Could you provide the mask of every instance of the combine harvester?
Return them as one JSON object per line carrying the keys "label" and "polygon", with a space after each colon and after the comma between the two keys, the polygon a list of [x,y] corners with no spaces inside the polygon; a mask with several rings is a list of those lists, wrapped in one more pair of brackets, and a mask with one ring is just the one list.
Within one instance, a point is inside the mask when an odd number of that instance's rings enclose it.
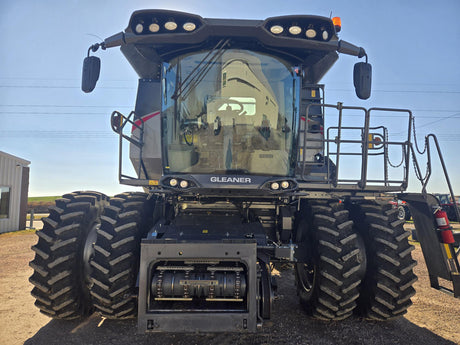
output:
{"label": "combine harvester", "polygon": [[[364,49],[339,39],[340,19],[306,15],[281,16],[260,20],[211,19],[187,13],[162,10],[134,11],[126,29],[90,47],[84,63],[82,89],[91,93],[99,77],[100,59],[89,54],[118,46],[140,77],[135,110],[128,115],[113,111],[110,124],[120,139],[120,184],[143,187],[144,192],[124,193],[111,198],[96,192],[73,192],[58,199],[38,236],[31,280],[37,307],[46,315],[59,319],[79,318],[95,311],[109,320],[137,317],[140,332],[181,332],[256,331],[272,313],[275,285],[272,273],[274,263],[292,262],[300,303],[309,314],[322,320],[342,320],[356,312],[372,320],[389,320],[403,315],[411,304],[416,279],[408,236],[395,209],[387,202],[379,202],[380,196],[396,192],[410,207],[433,287],[460,296],[459,266],[452,233],[441,217],[436,198],[425,192],[430,173],[422,179],[422,193],[405,193],[412,158],[421,177],[412,141],[413,117],[410,110],[333,105],[324,103],[324,85],[317,84],[342,53],[367,60],[354,66],[354,85],[359,99],[371,97],[371,67]],[[396,132],[408,124],[399,140],[392,140],[392,127],[373,122],[398,116]],[[128,176],[121,167],[127,145],[136,176]],[[453,288],[440,287],[438,277],[453,283]],[[425,143],[434,142],[442,159],[435,136],[429,134]],[[400,164],[392,164],[389,157],[399,153]]]}

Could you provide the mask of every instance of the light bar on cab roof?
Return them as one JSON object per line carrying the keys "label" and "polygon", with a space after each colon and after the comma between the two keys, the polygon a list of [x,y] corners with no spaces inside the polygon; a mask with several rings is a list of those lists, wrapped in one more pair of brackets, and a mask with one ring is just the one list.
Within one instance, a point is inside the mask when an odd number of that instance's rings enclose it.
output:
{"label": "light bar on cab roof", "polygon": [[138,11],[133,14],[130,21],[129,27],[134,34],[139,35],[165,34],[176,33],[188,33],[196,31],[200,27],[202,26],[202,20],[200,16],[185,13],[163,10],[149,10],[147,11]]}
{"label": "light bar on cab roof", "polygon": [[329,41],[339,30],[337,30],[338,26],[335,26],[331,19],[325,17],[311,16],[284,16],[280,17],[274,17],[266,20],[264,26],[272,35],[291,38],[298,38],[310,40],[315,40],[325,42]]}

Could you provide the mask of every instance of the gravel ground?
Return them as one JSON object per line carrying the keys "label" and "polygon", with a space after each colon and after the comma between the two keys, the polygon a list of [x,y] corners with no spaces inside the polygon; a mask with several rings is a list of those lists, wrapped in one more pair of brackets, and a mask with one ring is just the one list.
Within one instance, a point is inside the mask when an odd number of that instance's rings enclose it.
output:
{"label": "gravel ground", "polygon": [[420,345],[433,344],[460,344],[460,305],[459,300],[430,288],[426,269],[419,245],[415,243],[416,249],[412,254],[419,263],[415,270],[420,280],[414,285],[418,293],[413,299],[414,304],[403,318],[388,322],[373,322],[356,317],[340,322],[322,322],[309,318],[299,306],[294,284],[294,276],[291,270],[282,270],[278,278],[279,296],[275,303],[276,308],[270,321],[265,323],[263,330],[253,334],[222,333],[218,334],[137,334],[136,320],[122,321],[101,320],[97,315],[78,321],[62,321],[52,320],[40,313],[34,305],[34,300],[29,293],[32,287],[28,280],[33,271],[27,264],[33,258],[34,254],[29,247],[37,242],[37,238],[33,231],[25,232],[0,235],[0,295],[2,299],[0,306],[0,344],[50,344],[109,344],[113,345],[138,344],[340,344],[416,344]]}

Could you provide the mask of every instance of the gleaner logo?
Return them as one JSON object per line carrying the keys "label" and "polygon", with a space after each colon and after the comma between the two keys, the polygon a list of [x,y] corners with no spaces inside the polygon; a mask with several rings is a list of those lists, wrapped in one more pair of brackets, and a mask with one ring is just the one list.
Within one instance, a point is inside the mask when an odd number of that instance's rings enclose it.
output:
{"label": "gleaner logo", "polygon": [[242,183],[246,184],[248,183],[252,183],[251,178],[245,177],[233,177],[222,176],[218,177],[211,177],[210,180],[211,182],[216,183]]}

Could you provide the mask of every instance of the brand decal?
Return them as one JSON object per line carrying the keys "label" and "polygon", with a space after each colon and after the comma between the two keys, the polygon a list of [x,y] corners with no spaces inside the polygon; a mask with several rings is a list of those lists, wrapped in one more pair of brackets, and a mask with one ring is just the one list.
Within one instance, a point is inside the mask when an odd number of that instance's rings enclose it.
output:
{"label": "brand decal", "polygon": [[214,183],[233,183],[248,184],[252,183],[251,178],[247,177],[235,177],[223,176],[219,176],[217,177],[215,176],[210,178],[210,181]]}

